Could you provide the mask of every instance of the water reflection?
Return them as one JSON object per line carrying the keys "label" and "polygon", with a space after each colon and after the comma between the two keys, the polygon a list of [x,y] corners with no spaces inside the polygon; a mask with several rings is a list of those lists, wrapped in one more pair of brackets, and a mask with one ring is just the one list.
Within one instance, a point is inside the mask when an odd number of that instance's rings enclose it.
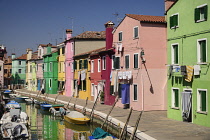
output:
{"label": "water reflection", "polygon": [[23,110],[24,111],[28,114],[29,118],[29,126],[30,140],[88,140],[88,136],[90,136],[91,135],[90,130],[90,126],[88,125],[76,125],[65,121],[60,117],[56,117],[52,115],[47,111],[44,111],[36,107],[34,106],[36,105],[28,105],[25,103],[20,103]]}

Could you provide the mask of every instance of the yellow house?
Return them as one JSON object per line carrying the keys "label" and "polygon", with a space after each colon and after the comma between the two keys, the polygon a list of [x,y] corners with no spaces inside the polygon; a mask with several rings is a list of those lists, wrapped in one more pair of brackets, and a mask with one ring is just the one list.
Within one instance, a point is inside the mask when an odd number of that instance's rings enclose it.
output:
{"label": "yellow house", "polygon": [[82,53],[84,54],[75,55],[74,58],[74,90],[74,94],[73,96],[81,99],[85,99],[88,98],[88,100],[91,100],[91,90],[90,88],[91,86],[89,74],[90,74],[90,65],[88,57],[89,57],[89,53]]}
{"label": "yellow house", "polygon": [[64,95],[65,95],[64,88],[65,90],[64,84],[65,86],[65,45],[66,44],[62,43],[58,45],[57,44],[58,50],[58,92],[59,92]]}

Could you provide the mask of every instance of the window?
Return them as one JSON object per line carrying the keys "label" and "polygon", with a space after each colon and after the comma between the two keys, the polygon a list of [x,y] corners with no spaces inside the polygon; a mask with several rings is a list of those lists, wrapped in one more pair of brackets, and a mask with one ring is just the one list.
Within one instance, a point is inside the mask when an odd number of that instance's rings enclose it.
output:
{"label": "window", "polygon": [[91,73],[94,73],[94,60],[92,60],[91,63]]}
{"label": "window", "polygon": [[19,61],[19,65],[21,65],[21,61]]}
{"label": "window", "polygon": [[75,43],[72,43],[71,50],[74,51],[74,46],[73,48],[74,44]]}
{"label": "window", "polygon": [[114,69],[120,69],[120,57],[115,57],[114,60]]}
{"label": "window", "polygon": [[74,62],[72,62],[71,69],[72,73],[74,70]]}
{"label": "window", "polygon": [[197,22],[206,21],[207,19],[207,15],[208,9],[206,4],[202,5],[201,5],[196,8],[195,7],[195,12],[194,15],[195,13],[194,19],[195,17],[195,22]]}
{"label": "window", "polygon": [[122,40],[122,32],[119,32],[118,37],[118,41],[121,42]]}
{"label": "window", "polygon": [[134,39],[135,39],[139,37],[138,32],[138,26],[137,26],[135,27],[134,28],[134,37],[133,35]]}
{"label": "window", "polygon": [[62,47],[62,54],[65,54],[65,47]]}
{"label": "window", "polygon": [[88,60],[86,58],[84,61],[84,69],[87,69],[88,67]]}
{"label": "window", "polygon": [[197,42],[197,59],[198,63],[206,63],[207,61],[207,44],[205,43],[207,43],[206,39],[199,39]]}
{"label": "window", "polygon": [[179,89],[175,88],[173,88],[172,91],[172,108],[179,108]]}
{"label": "window", "polygon": [[179,55],[178,51],[179,53],[178,48],[178,44],[172,44],[172,48],[171,46],[172,52],[171,51],[172,54],[171,55],[172,59],[171,57],[172,61],[172,64],[178,64],[178,59]]}
{"label": "window", "polygon": [[102,70],[106,70],[106,56],[103,56],[102,59]]}
{"label": "window", "polygon": [[198,92],[197,99],[197,108],[198,106],[197,110],[200,112],[207,112],[207,90],[203,89],[198,89],[198,90],[197,94]]}
{"label": "window", "polygon": [[21,73],[21,69],[18,69],[18,73]]}
{"label": "window", "polygon": [[49,71],[52,72],[52,62],[50,62],[49,65]]}
{"label": "window", "polygon": [[91,83],[91,96],[94,96],[94,85],[95,84]]}
{"label": "window", "polygon": [[129,67],[129,55],[125,55],[125,68],[128,69]]}
{"label": "window", "polygon": [[60,55],[60,51],[61,49],[59,47],[58,51],[58,55]]}
{"label": "window", "polygon": [[138,54],[134,54],[134,68],[138,68],[138,63],[139,59],[138,61],[139,57],[138,59]]}
{"label": "window", "polygon": [[52,79],[49,79],[49,88],[53,87],[52,86]]}
{"label": "window", "polygon": [[112,55],[112,69],[114,69],[114,63],[115,55]]}
{"label": "window", "polygon": [[171,16],[170,19],[170,28],[177,28],[178,26],[178,14],[175,14]]}
{"label": "window", "polygon": [[136,101],[138,100],[137,96],[138,98],[137,93],[138,93],[137,88],[137,84],[134,84],[133,87],[133,100]]}
{"label": "window", "polygon": [[98,72],[101,72],[101,61],[102,60],[98,59]]}
{"label": "window", "polygon": [[79,69],[82,69],[82,64],[83,60],[79,60]]}

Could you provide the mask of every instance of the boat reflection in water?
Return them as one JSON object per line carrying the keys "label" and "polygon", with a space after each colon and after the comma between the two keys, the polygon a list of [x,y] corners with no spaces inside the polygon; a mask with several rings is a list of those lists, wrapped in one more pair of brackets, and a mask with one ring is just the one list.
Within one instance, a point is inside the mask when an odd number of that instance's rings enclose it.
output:
{"label": "boat reflection in water", "polygon": [[90,130],[90,126],[86,124],[84,125],[76,125],[65,121],[60,117],[53,116],[49,111],[44,111],[40,109],[35,107],[35,105],[30,104],[30,105],[23,103],[21,103],[21,107],[24,108],[25,112],[28,114],[29,118],[29,126],[30,124],[29,131],[29,139],[32,140],[41,140],[39,139],[46,140],[88,140],[88,136],[90,136],[91,135]]}

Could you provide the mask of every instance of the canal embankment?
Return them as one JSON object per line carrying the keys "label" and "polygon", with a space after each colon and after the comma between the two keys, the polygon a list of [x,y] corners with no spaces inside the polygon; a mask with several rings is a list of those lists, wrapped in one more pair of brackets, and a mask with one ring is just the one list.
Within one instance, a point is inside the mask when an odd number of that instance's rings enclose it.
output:
{"label": "canal embankment", "polygon": [[[139,123],[138,128],[136,135],[139,139],[146,140],[174,140],[208,140],[210,137],[210,128],[190,123],[183,122],[170,119],[166,116],[167,111],[149,111],[147,112],[143,112],[141,119]],[[93,107],[94,103],[93,101],[88,101],[86,106],[86,101],[81,99],[68,97],[64,95],[48,94],[48,96],[42,95],[38,96],[37,92],[33,91],[29,91],[25,89],[19,89],[14,91],[22,95],[37,98],[43,99],[50,102],[54,102],[56,99],[56,102],[61,103],[67,105],[70,99],[69,106],[74,107],[78,110],[83,110],[84,106],[86,110],[87,114],[91,112]],[[108,116],[108,121],[112,123],[112,125],[123,128],[128,116],[130,110],[117,107],[114,108],[109,117]],[[94,116],[103,119],[101,120],[105,119],[110,110],[112,106],[105,105],[98,103],[97,104],[94,111]],[[136,122],[140,112],[138,111],[133,111],[129,121],[127,129],[128,133],[132,133],[134,129]]]}

